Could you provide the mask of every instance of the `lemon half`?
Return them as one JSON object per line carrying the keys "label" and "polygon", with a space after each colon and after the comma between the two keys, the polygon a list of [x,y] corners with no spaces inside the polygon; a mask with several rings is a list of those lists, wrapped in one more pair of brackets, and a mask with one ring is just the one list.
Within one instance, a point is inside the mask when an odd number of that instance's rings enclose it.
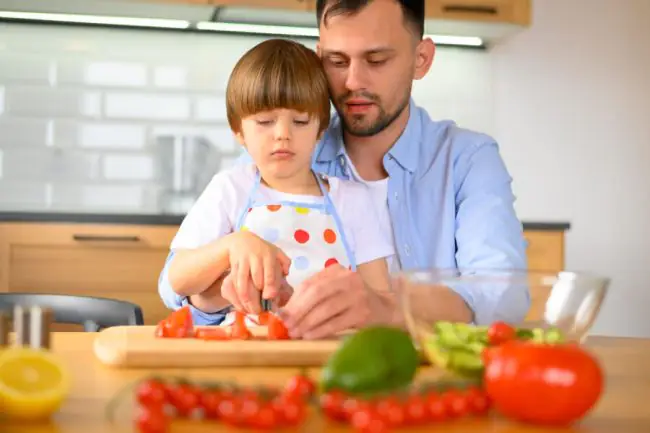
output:
{"label": "lemon half", "polygon": [[24,347],[12,347],[0,351],[0,417],[5,417],[9,419],[32,420],[39,420],[47,418],[57,411],[69,393],[70,387],[70,379],[69,372],[60,359],[51,352],[44,349],[35,349]]}

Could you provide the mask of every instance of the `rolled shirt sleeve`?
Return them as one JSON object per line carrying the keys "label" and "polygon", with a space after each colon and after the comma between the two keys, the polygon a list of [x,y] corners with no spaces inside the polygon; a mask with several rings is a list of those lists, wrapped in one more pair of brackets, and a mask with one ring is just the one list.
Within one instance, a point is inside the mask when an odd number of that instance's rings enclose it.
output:
{"label": "rolled shirt sleeve", "polygon": [[[512,180],[498,151],[498,146],[494,141],[470,147],[460,156],[456,163],[456,232],[457,251],[456,256],[457,266],[461,271],[468,270],[475,272],[494,270],[525,270],[527,266],[523,229],[514,209],[515,197],[511,188]],[[473,311],[475,324],[487,324],[497,320],[515,323],[523,321],[530,306],[530,296],[528,288],[517,279],[512,283],[494,284],[460,285],[453,287]]]}

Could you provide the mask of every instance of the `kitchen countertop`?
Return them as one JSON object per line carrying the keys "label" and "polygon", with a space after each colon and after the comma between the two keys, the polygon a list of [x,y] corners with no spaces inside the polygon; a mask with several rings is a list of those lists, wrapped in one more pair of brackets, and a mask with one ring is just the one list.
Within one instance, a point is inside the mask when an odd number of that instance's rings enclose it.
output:
{"label": "kitchen countertop", "polygon": [[[165,214],[161,213],[147,214],[106,213],[84,212],[73,213],[53,211],[0,211],[0,222],[38,222],[47,223],[51,222],[70,223],[126,224],[159,225],[180,225],[184,217],[184,214]],[[555,231],[564,231],[570,229],[570,223],[561,221],[522,221],[525,230]]]}

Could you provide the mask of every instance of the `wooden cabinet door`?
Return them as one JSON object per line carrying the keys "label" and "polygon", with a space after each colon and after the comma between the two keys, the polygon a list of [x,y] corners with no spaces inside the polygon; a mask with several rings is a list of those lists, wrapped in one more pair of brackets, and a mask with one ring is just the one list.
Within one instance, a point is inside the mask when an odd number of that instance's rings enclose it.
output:
{"label": "wooden cabinet door", "polygon": [[[178,227],[170,226],[38,223],[0,223],[0,292],[28,292],[95,296],[130,301],[142,307],[145,324],[155,324],[169,313],[158,295],[157,282],[169,250],[169,245]],[[72,329],[66,326],[57,329]]]}
{"label": "wooden cabinet door", "polygon": [[565,235],[563,231],[543,231],[525,231],[524,235],[526,242],[526,250],[529,270],[532,271],[530,282],[531,307],[527,316],[527,320],[534,321],[538,321],[543,319],[547,299],[550,295],[551,288],[546,286],[540,286],[541,275],[535,271],[554,273],[561,272],[564,268],[564,237]]}
{"label": "wooden cabinet door", "polygon": [[212,0],[212,4],[216,6],[233,7],[254,7],[274,9],[294,10],[303,11],[315,10],[315,0]]}
{"label": "wooden cabinet door", "polygon": [[509,23],[527,26],[530,25],[531,17],[531,0],[426,0],[425,7],[425,13],[428,18],[470,21],[496,22]]}

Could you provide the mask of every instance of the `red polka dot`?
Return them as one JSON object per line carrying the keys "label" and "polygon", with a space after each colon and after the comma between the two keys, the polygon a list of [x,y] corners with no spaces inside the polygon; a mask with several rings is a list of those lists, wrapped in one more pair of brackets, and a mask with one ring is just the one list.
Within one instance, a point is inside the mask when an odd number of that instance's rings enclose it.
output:
{"label": "red polka dot", "polygon": [[252,210],[252,208],[248,208],[248,212],[249,214]]}
{"label": "red polka dot", "polygon": [[267,209],[272,212],[274,212],[278,211],[281,207],[281,205],[267,205]]}
{"label": "red polka dot", "polygon": [[325,242],[330,243],[328,244],[333,244],[336,240],[337,239],[336,235],[334,231],[330,229],[326,229],[323,234]]}
{"label": "red polka dot", "polygon": [[334,265],[339,263],[337,259],[333,258],[329,258],[325,263],[325,267],[330,267],[328,266]]}
{"label": "red polka dot", "polygon": [[305,231],[300,229],[295,231],[294,236],[295,240],[299,243],[303,244],[307,242],[308,241],[310,237],[308,233]]}

